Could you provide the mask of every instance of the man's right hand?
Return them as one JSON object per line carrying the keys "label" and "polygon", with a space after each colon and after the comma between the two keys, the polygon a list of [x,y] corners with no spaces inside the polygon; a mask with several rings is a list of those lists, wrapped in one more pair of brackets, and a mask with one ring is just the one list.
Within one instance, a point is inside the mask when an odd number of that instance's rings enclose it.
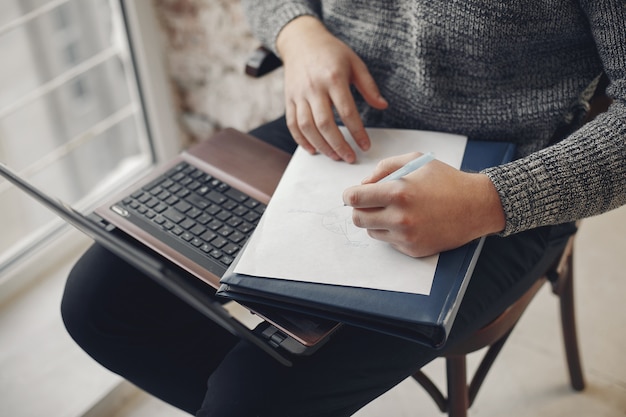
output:
{"label": "man's right hand", "polygon": [[349,86],[353,84],[368,104],[377,109],[385,109],[388,104],[381,95],[375,82],[366,66],[353,50],[330,33],[319,20],[311,16],[301,16],[288,23],[278,35],[276,46],[284,65],[285,77],[285,100],[287,125],[296,142],[310,153],[320,152],[335,160],[343,160],[352,164],[356,159],[355,152],[346,141],[335,123],[333,107],[361,150],[368,150],[371,144],[362,122]]}

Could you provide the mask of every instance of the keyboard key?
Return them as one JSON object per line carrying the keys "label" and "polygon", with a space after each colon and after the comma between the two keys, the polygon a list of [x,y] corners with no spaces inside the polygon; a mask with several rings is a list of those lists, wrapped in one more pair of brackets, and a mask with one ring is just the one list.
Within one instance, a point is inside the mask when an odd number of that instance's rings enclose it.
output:
{"label": "keyboard key", "polygon": [[245,222],[240,225],[237,228],[240,232],[246,235],[247,235],[252,232],[253,228],[254,230],[254,225],[253,225],[249,223]]}
{"label": "keyboard key", "polygon": [[248,200],[244,202],[244,204],[247,207],[251,209],[253,209],[257,207],[260,203],[258,201],[251,199]]}
{"label": "keyboard key", "polygon": [[216,230],[220,229],[223,225],[223,223],[217,220],[213,220],[206,226],[212,230]]}
{"label": "keyboard key", "polygon": [[238,203],[233,200],[228,199],[222,204],[222,208],[223,208],[226,210],[231,211],[235,209],[238,205]]}
{"label": "keyboard key", "polygon": [[243,217],[245,220],[251,223],[255,223],[260,217],[260,215],[254,212],[250,212],[243,216]]}
{"label": "keyboard key", "polygon": [[136,196],[137,201],[138,201],[143,204],[144,203],[145,203],[151,199],[151,195],[148,193],[140,193],[142,194],[137,197]]}
{"label": "keyboard key", "polygon": [[217,233],[223,236],[229,236],[232,232],[233,234],[234,229],[228,226],[224,226],[218,230]]}
{"label": "keyboard key", "polygon": [[230,243],[229,244],[225,246],[222,250],[225,254],[229,255],[233,255],[237,253],[240,248],[240,247],[234,244]]}
{"label": "keyboard key", "polygon": [[190,210],[185,213],[186,216],[190,218],[195,219],[203,213],[198,209],[194,207],[193,206]]}
{"label": "keyboard key", "polygon": [[174,205],[174,208],[180,212],[183,213],[187,212],[191,207],[191,205],[185,201],[179,201],[178,203]]}
{"label": "keyboard key", "polygon": [[169,191],[162,189],[162,191],[156,196],[159,200],[164,201],[168,199],[171,195],[171,194]]}
{"label": "keyboard key", "polygon": [[214,218],[205,213],[204,213],[195,219],[197,223],[204,225],[205,225]]}
{"label": "keyboard key", "polygon": [[228,244],[228,241],[227,240],[223,238],[218,236],[214,240],[210,242],[214,247],[219,249]]}
{"label": "keyboard key", "polygon": [[220,262],[227,266],[230,266],[234,260],[232,257],[228,256],[222,256],[224,257],[220,258]]}
{"label": "keyboard key", "polygon": [[168,207],[166,204],[160,203],[153,208],[154,212],[161,213],[168,209]]}
{"label": "keyboard key", "polygon": [[157,186],[150,189],[149,188],[149,193],[156,196],[157,195],[161,193],[161,192],[165,190],[160,186]]}
{"label": "keyboard key", "polygon": [[184,188],[181,188],[177,193],[176,191],[176,196],[180,198],[186,198],[191,192],[188,190]]}
{"label": "keyboard key", "polygon": [[153,197],[151,197],[145,204],[147,207],[152,208],[159,204],[159,200]]}
{"label": "keyboard key", "polygon": [[172,180],[168,179],[166,179],[160,184],[163,188],[168,189],[173,185],[175,184]]}
{"label": "keyboard key", "polygon": [[195,190],[197,194],[202,195],[200,196],[204,195],[210,191],[210,187],[209,187],[205,185],[202,186],[196,190]]}
{"label": "keyboard key", "polygon": [[237,216],[241,217],[247,213],[248,211],[249,210],[245,207],[241,205],[240,205],[234,209],[233,210],[233,214],[235,214]]}
{"label": "keyboard key", "polygon": [[226,211],[222,211],[216,215],[215,218],[219,220],[224,222],[233,216],[232,215],[230,212]]}
{"label": "keyboard key", "polygon": [[227,201],[227,198],[220,193],[216,191],[210,191],[206,196],[208,199],[217,204],[220,205],[226,201]]}
{"label": "keyboard key", "polygon": [[242,203],[246,201],[249,197],[245,194],[236,189],[232,188],[229,189],[229,190],[225,192],[226,195],[239,203]]}
{"label": "keyboard key", "polygon": [[191,194],[187,196],[186,201],[198,208],[202,210],[203,210],[210,206],[211,202],[207,200],[201,196],[197,194]]}
{"label": "keyboard key", "polygon": [[214,216],[222,210],[220,207],[214,204],[212,204],[212,205],[206,208],[205,211],[207,213],[213,216]]}
{"label": "keyboard key", "polygon": [[199,236],[203,241],[208,242],[209,242],[216,237],[217,237],[217,234],[211,231],[206,231]]}
{"label": "keyboard key", "polygon": [[203,172],[197,169],[194,170],[194,171],[190,173],[190,176],[195,179],[202,177],[204,174]]}
{"label": "keyboard key", "polygon": [[172,178],[170,179],[177,182],[186,178],[184,173],[180,172],[179,172],[169,178]]}
{"label": "keyboard key", "polygon": [[178,225],[184,229],[189,230],[193,227],[194,227],[196,223],[192,220],[188,218],[186,218],[181,222]]}
{"label": "keyboard key", "polygon": [[243,220],[235,216],[231,217],[226,221],[226,224],[234,228],[235,228],[240,225],[243,221]]}
{"label": "keyboard key", "polygon": [[175,223],[179,223],[186,218],[185,217],[185,216],[174,208],[170,208],[161,214],[165,217]]}
{"label": "keyboard key", "polygon": [[246,237],[247,236],[237,230],[236,229],[233,233],[228,236],[229,240],[230,240],[235,243],[239,243],[243,241]]}
{"label": "keyboard key", "polygon": [[178,193],[181,189],[182,191],[182,186],[176,183],[172,183],[174,184],[167,188],[172,193]]}
{"label": "keyboard key", "polygon": [[179,201],[178,197],[172,195],[166,199],[165,202],[167,204],[170,206],[174,205],[175,204]]}
{"label": "keyboard key", "polygon": [[206,228],[196,224],[196,225],[192,227],[189,231],[196,236],[199,236],[203,234],[206,230]]}
{"label": "keyboard key", "polygon": [[198,189],[202,185],[199,182],[195,181],[194,181],[187,185],[188,190],[194,191]]}

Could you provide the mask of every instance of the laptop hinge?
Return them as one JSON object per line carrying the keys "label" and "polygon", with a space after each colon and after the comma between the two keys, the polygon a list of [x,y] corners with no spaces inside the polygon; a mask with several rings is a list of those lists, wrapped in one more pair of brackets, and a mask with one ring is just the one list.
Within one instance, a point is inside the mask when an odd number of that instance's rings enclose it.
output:
{"label": "laptop hinge", "polygon": [[114,225],[110,223],[106,220],[96,214],[92,212],[87,217],[96,224],[98,225],[107,231],[110,232],[116,229]]}
{"label": "laptop hinge", "polygon": [[287,337],[286,335],[282,333],[275,327],[270,325],[262,331],[262,335],[268,340],[268,344],[275,348],[281,347],[281,345]]}

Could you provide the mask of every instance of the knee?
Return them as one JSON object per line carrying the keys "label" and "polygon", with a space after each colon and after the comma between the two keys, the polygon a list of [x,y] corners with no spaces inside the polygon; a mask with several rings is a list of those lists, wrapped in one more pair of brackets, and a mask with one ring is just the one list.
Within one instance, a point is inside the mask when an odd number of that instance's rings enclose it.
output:
{"label": "knee", "polygon": [[119,259],[98,245],[93,245],[74,265],[67,278],[60,306],[61,317],[67,331],[77,344],[91,355],[93,350],[106,348],[108,330],[116,326],[112,318],[113,309],[116,304],[115,294],[122,288],[123,265]]}
{"label": "knee", "polygon": [[88,340],[94,338],[93,314],[94,304],[93,295],[93,290],[90,290],[90,284],[95,286],[95,282],[89,283],[89,276],[85,273],[88,269],[84,264],[89,262],[91,248],[74,266],[68,275],[61,301],[60,310],[62,320],[67,331],[70,335],[78,344],[82,346],[86,345]]}

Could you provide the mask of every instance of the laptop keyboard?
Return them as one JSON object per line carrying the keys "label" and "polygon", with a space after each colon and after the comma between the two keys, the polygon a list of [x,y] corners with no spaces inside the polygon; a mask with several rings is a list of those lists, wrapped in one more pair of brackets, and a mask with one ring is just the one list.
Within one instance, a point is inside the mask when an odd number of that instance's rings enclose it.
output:
{"label": "laptop keyboard", "polygon": [[[235,257],[256,226],[265,209],[265,205],[238,190],[185,162],[181,162],[157,179],[152,181],[117,204],[113,206],[112,210],[134,222],[147,225],[160,235],[164,232],[168,237],[172,237],[186,249],[183,253],[195,260],[200,256],[208,261],[223,266],[216,271],[220,276],[233,261]],[[206,262],[199,262],[205,266]]]}

